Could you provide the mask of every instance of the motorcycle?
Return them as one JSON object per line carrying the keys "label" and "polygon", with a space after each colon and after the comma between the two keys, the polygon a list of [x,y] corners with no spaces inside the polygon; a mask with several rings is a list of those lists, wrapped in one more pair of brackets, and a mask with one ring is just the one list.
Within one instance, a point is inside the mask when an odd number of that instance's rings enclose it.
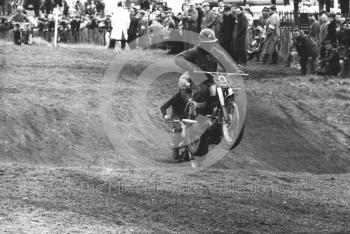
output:
{"label": "motorcycle", "polygon": [[264,38],[263,34],[263,28],[260,26],[258,26],[254,31],[253,35],[254,35],[252,42],[251,40],[250,49],[246,52],[248,52],[248,60],[252,60],[254,57],[255,56],[257,57],[257,61],[259,61],[260,55],[263,49]]}
{"label": "motorcycle", "polygon": [[18,29],[14,31],[14,40],[17,45],[26,44],[30,44],[31,38],[32,37],[31,33],[32,29],[34,26],[34,24],[29,22],[13,22],[12,24],[13,26],[18,28]]}
{"label": "motorcycle", "polygon": [[[190,143],[189,132],[192,125],[198,122],[195,120],[187,119],[175,120],[166,120],[166,123],[172,125],[171,130],[172,134],[173,134],[172,138],[173,138],[172,142],[171,147],[173,151],[174,159],[177,161],[189,161],[193,159],[192,155],[191,154],[188,149],[188,146],[191,142]],[[180,128],[175,126],[180,124]]]}
{"label": "motorcycle", "polygon": [[235,97],[240,89],[241,88],[234,88],[232,84],[228,81],[227,77],[231,75],[248,75],[246,74],[227,73],[217,72],[196,72],[198,73],[207,74],[213,76],[213,83],[210,88],[211,97],[210,100],[210,106],[213,114],[204,116],[197,114],[196,106],[191,99],[189,99],[185,112],[186,119],[168,121],[168,123],[177,123],[181,125],[181,128],[179,129],[177,134],[181,134],[181,138],[177,146],[173,145],[173,149],[179,150],[176,152],[180,160],[188,161],[194,159],[194,156],[201,156],[207,153],[208,151],[209,144],[217,144],[221,143],[226,149],[230,150],[236,147],[241,141],[243,136],[244,126],[239,130],[240,115],[238,107],[235,101]]}

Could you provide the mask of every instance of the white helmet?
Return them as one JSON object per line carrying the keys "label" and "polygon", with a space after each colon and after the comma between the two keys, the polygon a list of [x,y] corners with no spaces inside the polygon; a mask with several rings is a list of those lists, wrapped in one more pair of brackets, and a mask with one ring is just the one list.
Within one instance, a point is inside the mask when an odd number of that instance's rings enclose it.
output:
{"label": "white helmet", "polygon": [[182,89],[190,87],[190,76],[188,72],[187,71],[182,75],[180,76],[179,81],[179,88]]}
{"label": "white helmet", "polygon": [[212,30],[207,28],[202,30],[201,31],[199,37],[199,41],[203,43],[212,43],[217,41],[217,39],[215,35],[215,32]]}

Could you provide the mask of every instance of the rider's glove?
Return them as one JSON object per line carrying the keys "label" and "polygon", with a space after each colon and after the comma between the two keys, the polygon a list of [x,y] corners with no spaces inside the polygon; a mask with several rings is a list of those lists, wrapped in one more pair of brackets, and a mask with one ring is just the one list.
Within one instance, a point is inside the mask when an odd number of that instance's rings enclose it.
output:
{"label": "rider's glove", "polygon": [[198,107],[198,103],[197,102],[192,100],[191,98],[190,100],[191,104],[195,107],[193,108],[197,108]]}
{"label": "rider's glove", "polygon": [[171,118],[167,115],[165,115],[164,118],[165,120],[169,120]]}

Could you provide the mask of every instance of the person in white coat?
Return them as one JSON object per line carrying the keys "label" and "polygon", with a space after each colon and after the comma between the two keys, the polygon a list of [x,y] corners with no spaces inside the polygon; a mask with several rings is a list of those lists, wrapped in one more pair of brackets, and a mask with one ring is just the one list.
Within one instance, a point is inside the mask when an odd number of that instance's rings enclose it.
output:
{"label": "person in white coat", "polygon": [[130,13],[124,8],[123,7],[121,0],[118,4],[117,8],[113,11],[113,14],[111,20],[112,29],[111,33],[110,40],[109,48],[114,49],[117,42],[119,43],[117,44],[121,43],[121,49],[125,48],[126,42],[128,38],[128,36],[127,32],[130,25]]}

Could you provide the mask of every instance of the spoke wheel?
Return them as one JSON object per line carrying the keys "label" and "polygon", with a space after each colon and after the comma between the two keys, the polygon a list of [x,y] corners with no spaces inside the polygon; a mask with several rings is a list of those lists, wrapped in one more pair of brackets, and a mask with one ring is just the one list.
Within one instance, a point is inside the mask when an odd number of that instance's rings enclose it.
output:
{"label": "spoke wheel", "polygon": [[229,149],[232,149],[235,145],[236,140],[238,139],[240,134],[239,129],[239,123],[240,119],[239,110],[236,104],[233,99],[234,98],[229,98],[226,105],[225,106],[227,113],[227,118],[226,123],[222,124],[222,137],[223,135],[222,141],[225,147]]}

